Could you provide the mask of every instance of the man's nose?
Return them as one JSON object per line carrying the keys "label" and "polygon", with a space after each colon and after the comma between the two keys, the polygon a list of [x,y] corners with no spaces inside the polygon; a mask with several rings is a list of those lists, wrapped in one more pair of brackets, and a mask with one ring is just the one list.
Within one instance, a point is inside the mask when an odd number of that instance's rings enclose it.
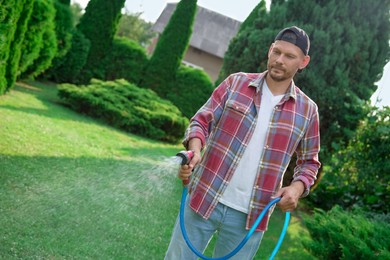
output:
{"label": "man's nose", "polygon": [[276,62],[280,64],[284,64],[284,55],[279,55],[276,60]]}

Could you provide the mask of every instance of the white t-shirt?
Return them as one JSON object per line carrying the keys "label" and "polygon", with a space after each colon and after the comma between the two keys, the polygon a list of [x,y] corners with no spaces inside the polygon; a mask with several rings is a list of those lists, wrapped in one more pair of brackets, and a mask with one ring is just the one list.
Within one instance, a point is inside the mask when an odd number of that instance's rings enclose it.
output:
{"label": "white t-shirt", "polygon": [[249,206],[255,179],[258,170],[260,159],[262,154],[269,122],[274,108],[280,101],[284,95],[280,95],[274,96],[268,87],[264,79],[260,108],[255,129],[252,137],[226,189],[220,198],[220,202],[225,205],[245,213],[249,213]]}

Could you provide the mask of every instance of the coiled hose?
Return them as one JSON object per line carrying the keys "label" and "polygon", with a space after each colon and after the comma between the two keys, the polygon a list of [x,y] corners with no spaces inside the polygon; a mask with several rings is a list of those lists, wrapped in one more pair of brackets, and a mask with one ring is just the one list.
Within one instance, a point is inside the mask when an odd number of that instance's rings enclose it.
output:
{"label": "coiled hose", "polygon": [[[247,234],[237,247],[230,253],[222,257],[216,258],[210,258],[205,256],[194,247],[190,241],[187,234],[184,223],[184,211],[188,190],[187,186],[184,186],[181,200],[180,213],[180,225],[183,237],[185,241],[188,246],[196,255],[202,259],[211,260],[223,260],[228,259],[235,255],[246,243],[255,231],[255,230],[271,206],[279,202],[281,198],[276,198],[271,201],[263,210]],[[272,260],[276,255],[282,243],[286,233],[290,219],[290,212],[286,212],[285,219],[282,231],[277,243],[269,259]]]}

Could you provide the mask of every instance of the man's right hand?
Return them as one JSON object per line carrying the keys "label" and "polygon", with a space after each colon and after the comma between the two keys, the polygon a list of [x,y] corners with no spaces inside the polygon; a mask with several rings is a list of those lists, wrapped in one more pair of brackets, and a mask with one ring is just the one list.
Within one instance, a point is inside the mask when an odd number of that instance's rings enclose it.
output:
{"label": "man's right hand", "polygon": [[179,170],[178,177],[179,179],[184,180],[188,180],[190,177],[195,166],[201,161],[200,152],[196,151],[193,156],[191,160],[188,165],[182,165]]}

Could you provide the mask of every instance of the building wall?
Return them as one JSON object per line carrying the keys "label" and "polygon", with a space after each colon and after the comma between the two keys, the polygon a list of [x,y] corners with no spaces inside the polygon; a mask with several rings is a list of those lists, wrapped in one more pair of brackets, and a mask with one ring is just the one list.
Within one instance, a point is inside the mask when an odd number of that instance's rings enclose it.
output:
{"label": "building wall", "polygon": [[204,70],[210,77],[214,83],[217,79],[223,63],[223,59],[220,58],[198,49],[193,47],[189,46],[186,53],[184,58],[183,59],[183,63],[190,66],[195,65],[193,67],[199,68]]}

